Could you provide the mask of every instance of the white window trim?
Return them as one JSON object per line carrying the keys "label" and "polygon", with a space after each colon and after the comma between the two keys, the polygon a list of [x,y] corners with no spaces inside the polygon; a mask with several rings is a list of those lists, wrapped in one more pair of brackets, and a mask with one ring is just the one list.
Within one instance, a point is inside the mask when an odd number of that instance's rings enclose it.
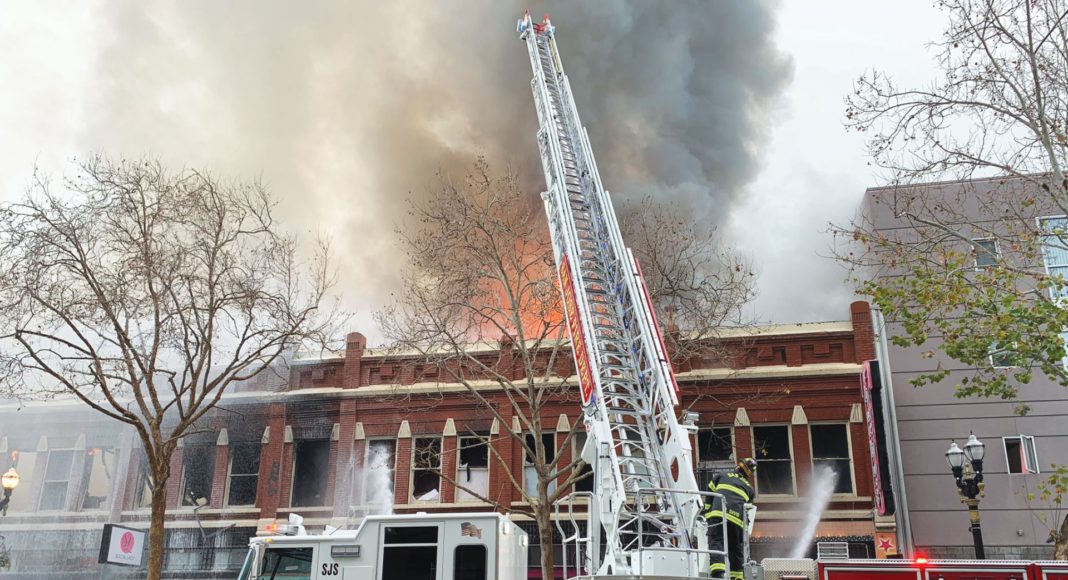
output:
{"label": "white window trim", "polygon": [[[1008,369],[1019,368],[1019,365],[997,365],[994,361],[994,352],[991,352],[988,356],[988,360],[991,368],[996,369]],[[1015,353],[1019,343],[1013,340],[1011,349],[996,349],[1004,352],[1005,353]],[[988,350],[991,350],[996,344],[991,344]]]}
{"label": "white window trim", "polygon": [[808,431],[809,439],[809,455],[813,471],[815,467],[814,447],[811,427],[821,425],[841,425],[845,427],[851,484],[851,492],[847,493],[834,493],[831,497],[838,498],[853,498],[857,497],[857,482],[851,430],[849,422],[835,421],[819,421],[810,423]]}
{"label": "white window trim", "polygon": [[769,423],[765,424],[757,424],[751,425],[751,436],[752,456],[755,460],[759,461],[757,454],[755,429],[765,427],[786,427],[789,441],[790,459],[792,483],[793,494],[778,494],[766,493],[758,489],[756,478],[753,480],[754,487],[761,497],[782,498],[790,498],[797,497],[798,490],[796,472],[796,455],[794,452],[794,444],[792,430],[792,424],[786,423]]}
{"label": "white window trim", "polygon": [[[1038,457],[1037,444],[1034,436],[1019,434],[1020,435],[1006,436],[1002,437],[1003,444],[1002,448],[1006,463],[1006,471],[1008,475],[1024,475],[1041,474],[1041,469]],[[1022,450],[1026,458],[1027,454],[1027,448],[1024,440],[1029,440],[1034,451],[1034,471],[1027,470],[1026,459],[1023,465],[1025,471],[1018,473],[1009,471],[1009,461],[1007,443],[1010,439],[1018,440]]]}
{"label": "white window trim", "polygon": [[[250,504],[246,504],[235,506],[230,506],[230,496],[232,469],[235,454],[234,451],[235,446],[250,445],[255,444],[250,442],[246,443],[230,443],[225,446],[228,448],[228,461],[223,502],[223,507],[229,507],[246,508],[256,506],[258,499],[258,493],[254,494],[253,502]],[[259,444],[260,450],[260,461],[262,466],[263,457],[262,459],[264,445]],[[257,472],[257,490],[258,492],[259,475]]]}
{"label": "white window trim", "polygon": [[[45,458],[44,469],[41,481],[39,485],[39,494],[35,507],[37,512],[51,513],[64,512],[70,512],[68,506],[71,499],[71,486],[74,469],[75,460],[79,451],[85,453],[85,449],[80,450],[73,448],[57,448],[55,449],[48,449],[45,453]],[[44,495],[46,487],[49,482],[55,482],[61,480],[48,480],[47,473],[52,454],[57,452],[71,452],[71,461],[66,480],[67,486],[62,505],[59,509],[42,509],[41,505],[44,500]],[[80,501],[77,508],[81,507]],[[39,456],[41,452],[37,452]]]}
{"label": "white window trim", "polygon": [[977,238],[972,238],[972,247],[975,252],[975,256],[973,262],[974,270],[979,271],[993,267],[993,265],[982,265],[978,264],[979,258],[978,242],[993,241],[994,243],[994,248],[993,255],[995,262],[1002,257],[1001,256],[1000,241],[995,237],[981,237]]}
{"label": "white window trim", "polygon": [[[454,475],[456,483],[460,481],[461,473],[460,452],[462,448],[464,439],[484,439],[486,448],[487,460],[487,464],[485,468],[480,467],[470,468],[473,470],[485,470],[488,478],[490,470],[491,460],[491,454],[489,447],[492,443],[492,435],[486,433],[485,435],[481,434],[477,434],[457,435],[456,455],[455,466],[456,471]],[[458,485],[454,485],[454,500],[456,503],[475,504],[485,504],[485,502],[467,491],[461,489]],[[461,499],[459,497],[461,493],[472,497]],[[489,483],[487,478],[487,490],[486,494],[488,497],[489,491],[488,487]]]}
{"label": "white window trim", "polygon": [[[409,502],[412,504],[439,504],[443,503],[443,497],[444,477],[440,473],[443,465],[444,439],[442,435],[434,434],[432,435],[413,435],[411,439],[411,449],[409,467]],[[436,469],[439,473],[438,499],[433,500],[420,500],[414,497],[414,477],[417,469],[415,463],[415,455],[417,447],[416,441],[420,439],[436,439],[439,443],[439,447],[438,464]],[[418,469],[421,471],[426,471],[426,469]]]}
{"label": "white window trim", "polygon": [[[1050,266],[1045,249],[1044,237],[1048,234],[1044,234],[1043,222],[1047,220],[1062,219],[1068,219],[1068,215],[1054,215],[1040,216],[1036,218],[1036,226],[1038,230],[1040,242],[1042,246],[1042,258],[1044,270],[1047,275],[1051,275],[1050,270]],[[1051,299],[1056,300],[1062,299],[1056,295],[1051,289],[1050,293]],[[1062,238],[1068,246],[1068,230]]]}
{"label": "white window trim", "polygon": [[[541,436],[544,437],[551,435],[552,439],[553,457],[555,458],[561,451],[558,446],[558,433],[555,431],[550,431],[546,429],[542,431]],[[525,488],[526,482],[526,468],[534,465],[533,462],[528,462],[528,456],[525,449],[520,449],[523,458],[522,467],[522,482],[524,486],[523,493],[530,494]],[[524,432],[523,435],[525,448],[525,437],[528,436],[534,437],[534,433]],[[550,486],[550,494],[556,487],[558,481],[554,481]]]}
{"label": "white window trim", "polygon": [[728,461],[733,463],[737,463],[736,433],[736,429],[732,426],[722,426],[718,427],[714,425],[706,428],[699,428],[695,433],[695,447],[697,454],[695,464],[699,466],[705,463],[715,463],[711,461],[702,462],[700,450],[700,431],[713,431],[719,429],[725,429],[730,432],[731,448],[731,453],[732,457]]}

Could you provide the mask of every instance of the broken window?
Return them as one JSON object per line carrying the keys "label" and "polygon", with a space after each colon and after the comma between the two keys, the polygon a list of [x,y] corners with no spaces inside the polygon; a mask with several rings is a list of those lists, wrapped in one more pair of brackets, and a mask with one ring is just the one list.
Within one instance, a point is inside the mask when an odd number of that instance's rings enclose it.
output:
{"label": "broken window", "polygon": [[810,426],[813,465],[816,469],[822,466],[832,469],[837,475],[837,482],[834,493],[843,494],[854,494],[853,486],[852,467],[849,442],[848,427],[844,424],[815,424]]}
{"label": "broken window", "polygon": [[[527,494],[533,497],[537,495],[538,474],[535,465],[535,458],[533,454],[536,450],[535,444],[536,440],[533,434],[525,434],[526,447],[524,451],[524,489]],[[541,441],[544,448],[545,460],[546,466],[554,460],[556,451],[555,442],[555,432],[541,433]],[[549,482],[548,490],[550,493],[556,489],[556,480]]]}
{"label": "broken window", "polygon": [[1029,474],[1041,473],[1037,457],[1037,449],[1035,445],[1035,438],[1031,436],[1021,435],[1020,436],[1003,438],[1009,474]]}
{"label": "broken window", "polygon": [[331,442],[327,439],[321,440],[307,440],[294,443],[294,472],[293,477],[291,507],[323,506],[327,505],[327,491],[330,449]]}
{"label": "broken window", "polygon": [[38,453],[31,451],[12,450],[6,456],[6,460],[0,473],[6,473],[10,468],[15,468],[20,477],[19,490],[11,494],[8,508],[9,512],[27,512],[32,510],[31,498],[33,494],[26,491],[33,489],[34,470],[38,457]]}
{"label": "broken window", "polygon": [[65,510],[67,495],[75,451],[71,450],[57,450],[48,452],[46,468],[39,507],[40,511],[50,511]]}
{"label": "broken window", "polygon": [[697,475],[702,490],[706,490],[715,472],[730,470],[735,466],[735,456],[733,446],[733,431],[729,426],[720,428],[702,429],[698,431],[697,439],[698,455]]}
{"label": "broken window", "polygon": [[110,493],[116,465],[116,451],[112,448],[91,448],[86,451],[84,468],[85,472],[84,479],[85,491],[82,503],[82,510],[100,510],[107,509],[107,503]]}
{"label": "broken window", "polygon": [[755,454],[754,459],[758,462],[757,477],[757,488],[760,493],[765,494],[794,495],[794,489],[790,426],[758,426],[753,428]]}
{"label": "broken window", "polygon": [[211,496],[215,462],[216,445],[198,445],[183,447],[183,483],[181,497],[183,506],[194,506],[206,505],[211,501]]}
{"label": "broken window", "polygon": [[254,505],[256,500],[261,451],[261,444],[257,442],[234,444],[230,446],[230,471],[228,481],[227,506],[241,506]]}
{"label": "broken window", "polygon": [[371,513],[389,514],[394,501],[394,480],[396,440],[369,440],[366,455],[363,487],[364,499],[363,503],[373,507]]}
{"label": "broken window", "polygon": [[417,501],[439,501],[440,495],[441,438],[415,438],[413,448],[412,477],[412,498]]}
{"label": "broken window", "polygon": [[[581,471],[584,477],[575,483],[574,487],[574,491],[579,492],[592,492],[594,482],[593,469],[590,464],[586,464]],[[574,445],[573,456],[576,460],[580,458],[583,450],[587,442],[588,436],[585,431],[578,431],[573,438]]]}
{"label": "broken window", "polygon": [[488,493],[489,479],[489,450],[488,445],[489,435],[480,435],[460,436],[458,443],[458,453],[457,476],[456,481],[461,485],[457,487],[457,501],[478,501]]}

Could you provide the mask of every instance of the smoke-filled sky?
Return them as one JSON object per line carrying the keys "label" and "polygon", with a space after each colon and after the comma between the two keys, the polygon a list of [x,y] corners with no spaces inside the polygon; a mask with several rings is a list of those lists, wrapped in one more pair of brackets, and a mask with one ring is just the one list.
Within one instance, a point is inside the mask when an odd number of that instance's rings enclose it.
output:
{"label": "smoke-filled sky", "polygon": [[[514,0],[306,2],[201,0],[184,2],[0,2],[0,199],[15,199],[28,181],[34,164],[57,173],[71,157],[94,151],[127,156],[157,156],[173,166],[207,167],[223,177],[260,177],[280,201],[284,219],[295,228],[332,236],[341,268],[345,304],[357,313],[353,326],[373,336],[371,316],[397,287],[399,258],[393,231],[404,220],[407,201],[433,184],[435,171],[460,171],[478,154],[525,177],[535,195],[543,185],[534,134],[537,122],[529,87],[530,67],[513,25],[527,3]],[[828,253],[827,221],[849,219],[865,187],[879,182],[865,164],[861,138],[842,129],[842,99],[856,75],[875,65],[905,82],[922,82],[935,74],[924,42],[937,38],[942,18],[921,0],[861,4],[845,1],[573,1],[529,2],[533,14],[551,13],[567,70],[607,188],[625,197],[651,196],[691,206],[751,257],[761,277],[756,316],[775,323],[846,318],[851,297]]]}

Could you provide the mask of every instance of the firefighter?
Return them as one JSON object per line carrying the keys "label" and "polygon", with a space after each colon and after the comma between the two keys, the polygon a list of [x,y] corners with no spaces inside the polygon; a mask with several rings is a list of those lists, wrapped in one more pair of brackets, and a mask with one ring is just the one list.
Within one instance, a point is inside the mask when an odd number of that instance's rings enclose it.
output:
{"label": "firefighter", "polygon": [[[730,567],[730,579],[743,579],[744,536],[746,532],[744,513],[747,505],[754,500],[756,494],[751,480],[758,464],[751,458],[743,458],[732,472],[717,472],[708,486],[708,490],[723,495],[724,501],[716,498],[705,506],[705,517],[708,524],[707,528],[709,548],[713,550],[723,550],[724,540],[722,529],[723,519],[727,521],[726,543]],[[712,556],[711,573],[712,578],[724,578],[727,567],[722,558],[718,556]]]}

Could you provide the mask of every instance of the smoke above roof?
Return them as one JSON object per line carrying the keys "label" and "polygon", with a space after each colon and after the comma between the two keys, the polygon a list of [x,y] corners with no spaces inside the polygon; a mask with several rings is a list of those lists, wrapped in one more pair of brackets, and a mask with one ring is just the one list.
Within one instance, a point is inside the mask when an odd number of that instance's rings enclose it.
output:
{"label": "smoke above roof", "polygon": [[[210,168],[225,176],[261,176],[281,202],[284,218],[302,229],[329,231],[338,251],[347,299],[363,313],[383,301],[397,285],[398,256],[393,231],[404,220],[408,197],[423,195],[438,171],[457,173],[483,153],[495,167],[515,170],[535,195],[544,187],[535,139],[537,121],[529,85],[529,61],[513,27],[526,5],[510,0],[403,2],[258,2],[106,3],[92,16],[94,32],[102,39],[97,53],[84,55],[89,64],[79,147],[116,154],[161,156],[167,163]],[[626,198],[649,196],[688,204],[714,224],[723,221],[759,169],[770,116],[791,76],[792,62],[773,44],[775,1],[716,2],[702,1],[635,2],[556,2],[530,6],[537,20],[549,10],[581,115],[589,130],[606,188]]]}

